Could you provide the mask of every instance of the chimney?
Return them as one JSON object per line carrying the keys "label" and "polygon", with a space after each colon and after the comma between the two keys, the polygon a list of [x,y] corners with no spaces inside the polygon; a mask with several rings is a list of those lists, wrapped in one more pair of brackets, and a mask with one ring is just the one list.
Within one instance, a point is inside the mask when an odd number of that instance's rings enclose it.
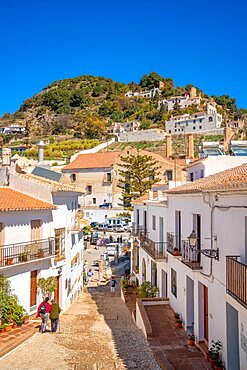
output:
{"label": "chimney", "polygon": [[230,142],[231,138],[233,135],[232,129],[229,127],[225,127],[224,130],[224,151],[227,152],[228,152]]}
{"label": "chimney", "polygon": [[167,158],[171,158],[172,156],[172,136],[169,134],[167,134],[166,139],[166,156]]}
{"label": "chimney", "polygon": [[193,134],[188,134],[188,156],[191,160],[192,159],[194,158],[194,139]]}
{"label": "chimney", "polygon": [[2,166],[10,166],[11,164],[11,149],[7,148],[2,148]]}
{"label": "chimney", "polygon": [[38,149],[38,164],[42,164],[43,163],[44,155],[44,149],[46,145],[43,140],[39,140],[36,145],[37,145]]}

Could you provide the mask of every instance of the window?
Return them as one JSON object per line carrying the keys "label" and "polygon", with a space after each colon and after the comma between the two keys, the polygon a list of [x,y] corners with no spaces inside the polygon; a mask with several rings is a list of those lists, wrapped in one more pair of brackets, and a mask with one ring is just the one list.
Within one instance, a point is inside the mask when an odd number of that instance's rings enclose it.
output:
{"label": "window", "polygon": [[172,268],[171,269],[171,291],[174,296],[177,297],[177,275],[176,271]]}
{"label": "window", "polygon": [[200,178],[204,178],[204,170],[202,168],[200,171]]}
{"label": "window", "polygon": [[169,134],[171,134],[171,130],[169,130]]}
{"label": "window", "polygon": [[210,123],[211,121],[212,123],[213,119],[210,115],[209,120]]}
{"label": "window", "polygon": [[72,173],[70,177],[71,181],[71,182],[75,182],[76,180],[76,174],[74,173]]}
{"label": "window", "polygon": [[96,198],[93,198],[93,204],[96,204]]}
{"label": "window", "polygon": [[88,194],[92,194],[92,185],[87,185],[86,188],[86,193]]}
{"label": "window", "polygon": [[173,177],[173,171],[171,170],[166,170],[166,177],[168,181],[172,181]]}
{"label": "window", "polygon": [[65,257],[65,228],[61,228],[59,229],[55,229],[55,253],[57,257]]}
{"label": "window", "polygon": [[71,208],[73,213],[74,209],[74,202],[72,200],[72,207]]}
{"label": "window", "polygon": [[137,210],[137,225],[141,224],[140,223],[140,213],[138,208]]}
{"label": "window", "polygon": [[111,173],[107,173],[107,174],[106,178],[107,182],[111,182],[112,181],[112,177]]}
{"label": "window", "polygon": [[193,123],[196,123],[196,120],[193,120]]}
{"label": "window", "polygon": [[155,230],[156,230],[156,216],[152,215],[152,229]]}
{"label": "window", "polygon": [[193,126],[193,130],[197,129],[195,128],[197,127]]}
{"label": "window", "polygon": [[194,173],[193,172],[189,174],[190,176],[190,181],[192,181],[193,183],[194,179]]}
{"label": "window", "polygon": [[199,129],[202,129],[202,126],[199,126]]}
{"label": "window", "polygon": [[199,119],[200,124],[202,121],[202,119]]}

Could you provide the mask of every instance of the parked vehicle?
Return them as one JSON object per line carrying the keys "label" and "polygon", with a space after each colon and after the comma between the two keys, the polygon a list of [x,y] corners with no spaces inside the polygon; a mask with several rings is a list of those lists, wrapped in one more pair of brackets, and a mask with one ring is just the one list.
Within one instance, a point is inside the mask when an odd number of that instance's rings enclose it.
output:
{"label": "parked vehicle", "polygon": [[100,231],[108,229],[107,228],[107,224],[101,223],[98,224],[98,230]]}
{"label": "parked vehicle", "polygon": [[107,231],[114,231],[114,225],[110,225],[108,224],[106,228]]}
{"label": "parked vehicle", "polygon": [[120,225],[115,225],[113,228],[114,231],[119,232],[124,232],[125,230],[124,226]]}
{"label": "parked vehicle", "polygon": [[91,222],[90,225],[93,229],[98,229],[99,223],[97,222]]}
{"label": "parked vehicle", "polygon": [[99,208],[112,208],[112,203],[104,203],[100,205],[99,204]]}

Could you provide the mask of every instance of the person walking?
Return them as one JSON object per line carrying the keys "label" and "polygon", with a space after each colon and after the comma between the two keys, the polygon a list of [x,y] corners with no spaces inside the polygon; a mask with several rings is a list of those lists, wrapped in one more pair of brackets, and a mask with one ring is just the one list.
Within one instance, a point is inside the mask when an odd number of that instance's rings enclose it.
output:
{"label": "person walking", "polygon": [[61,310],[58,303],[56,303],[55,299],[52,299],[51,304],[52,302],[50,314],[51,326],[51,331],[56,333],[59,320],[59,315],[61,311]]}
{"label": "person walking", "polygon": [[87,279],[88,283],[90,283],[92,279],[92,277],[94,274],[91,268],[90,268],[88,272],[87,273]]}
{"label": "person walking", "polygon": [[44,301],[39,305],[38,310],[37,317],[38,315],[41,319],[42,320],[41,325],[41,333],[42,333],[46,332],[46,328],[49,316],[49,314],[51,310],[51,305],[47,302],[49,302],[49,297],[46,297]]}
{"label": "person walking", "polygon": [[110,281],[110,287],[111,297],[113,297],[115,293],[116,283],[117,283],[114,277],[114,275],[112,275]]}

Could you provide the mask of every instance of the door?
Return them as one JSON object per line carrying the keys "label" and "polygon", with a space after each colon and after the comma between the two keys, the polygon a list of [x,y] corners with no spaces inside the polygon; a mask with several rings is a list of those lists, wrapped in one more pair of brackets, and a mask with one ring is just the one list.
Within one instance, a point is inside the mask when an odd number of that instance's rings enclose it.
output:
{"label": "door", "polygon": [[157,286],[157,264],[153,261],[151,261],[151,281],[152,285]]}
{"label": "door", "polygon": [[57,281],[55,282],[57,283],[56,286],[56,290],[54,292],[54,299],[57,301],[55,302],[59,304],[59,298],[60,282],[60,275],[56,277]]}
{"label": "door", "polygon": [[164,224],[163,217],[159,217],[159,243],[160,241],[159,247],[159,251],[162,252],[164,251]]}
{"label": "door", "polygon": [[[193,230],[195,231],[197,238],[197,243],[196,247],[198,251],[199,250],[201,249],[201,215],[199,214],[193,214]],[[197,262],[201,263],[201,254],[199,253],[197,253],[196,258]]]}
{"label": "door", "polygon": [[37,241],[42,239],[41,232],[41,223],[42,223],[40,219],[35,219],[37,220],[31,220],[31,241]]}
{"label": "door", "polygon": [[176,243],[175,247],[179,249],[180,252],[181,250],[181,211],[175,211],[175,235]]}
{"label": "door", "polygon": [[238,312],[236,309],[226,302],[226,310],[227,342],[227,368],[230,370],[240,370],[239,347],[239,327]]}
{"label": "door", "polygon": [[208,341],[208,289],[204,284],[204,338],[207,343]]}
{"label": "door", "polygon": [[191,333],[195,332],[194,331],[194,281],[190,278],[187,275],[186,278],[186,318],[187,330]]}
{"label": "door", "polygon": [[33,270],[35,271],[31,271],[30,278],[30,307],[36,306],[37,302],[37,270]]}
{"label": "door", "polygon": [[147,230],[147,211],[144,211],[143,216],[144,216],[143,219],[144,217],[143,223],[145,233]]}
{"label": "door", "polygon": [[160,270],[162,271],[162,290],[161,295],[162,293],[162,298],[166,298],[167,296],[167,274],[164,270]]}

